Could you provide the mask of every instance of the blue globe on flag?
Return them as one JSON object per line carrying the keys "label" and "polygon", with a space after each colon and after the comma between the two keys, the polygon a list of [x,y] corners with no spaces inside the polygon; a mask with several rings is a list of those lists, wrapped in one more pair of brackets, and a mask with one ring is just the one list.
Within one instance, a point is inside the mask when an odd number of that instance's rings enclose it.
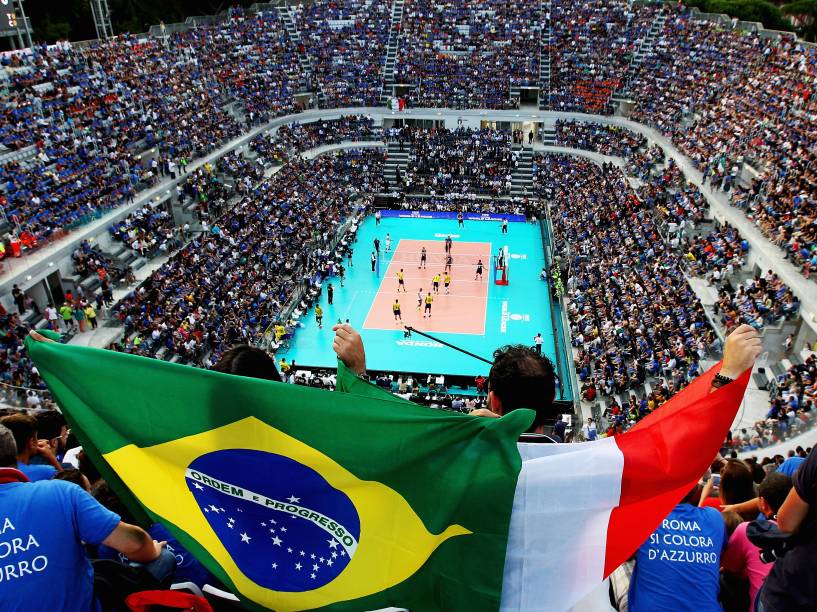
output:
{"label": "blue globe on flag", "polygon": [[200,509],[239,569],[259,586],[282,592],[301,592],[316,589],[330,583],[347,567],[357,548],[360,535],[360,520],[356,509],[347,495],[331,486],[318,472],[289,458],[277,454],[245,449],[228,449],[208,453],[195,459],[186,470],[186,482]]}

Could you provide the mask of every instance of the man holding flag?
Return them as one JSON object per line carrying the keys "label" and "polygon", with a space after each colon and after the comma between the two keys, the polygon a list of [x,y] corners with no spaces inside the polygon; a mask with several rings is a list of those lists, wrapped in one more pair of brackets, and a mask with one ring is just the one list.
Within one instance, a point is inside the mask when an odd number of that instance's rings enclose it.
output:
{"label": "man holding flag", "polygon": [[[363,345],[354,329],[336,325],[335,349],[339,354],[338,393],[200,370],[113,352],[28,340],[27,348],[83,446],[108,481],[144,520],[163,521],[174,536],[247,604],[281,611],[314,609],[358,611],[393,605],[419,610],[474,611],[564,610],[570,608],[634,552],[704,472],[720,445],[740,403],[760,342],[754,329],[743,325],[727,339],[724,360],[624,435],[583,444],[516,444],[521,433],[541,431],[553,408],[547,368],[530,349],[500,350],[488,384],[491,419],[431,410],[400,400],[358,377],[366,368]],[[520,388],[537,389],[526,397]]]}

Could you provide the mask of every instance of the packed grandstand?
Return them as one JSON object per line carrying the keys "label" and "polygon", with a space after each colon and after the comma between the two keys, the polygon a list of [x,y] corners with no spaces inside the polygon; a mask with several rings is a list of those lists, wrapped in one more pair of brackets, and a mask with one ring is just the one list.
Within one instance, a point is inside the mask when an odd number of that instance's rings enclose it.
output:
{"label": "packed grandstand", "polygon": [[[4,468],[18,466],[25,480],[65,479],[79,484],[126,524],[146,522],[105,483],[114,471],[89,443],[62,403],[72,385],[55,386],[26,343],[32,330],[58,332],[60,341],[187,366],[340,392],[345,369],[355,370],[340,314],[334,348],[343,365],[296,363],[288,353],[321,319],[323,306],[357,268],[381,272],[380,237],[372,246],[357,238],[362,226],[389,214],[462,220],[468,215],[529,224],[541,231],[544,265],[532,285],[546,300],[553,325],[557,408],[538,426],[547,442],[576,443],[618,439],[684,401],[743,333],[762,342],[741,409],[722,433],[698,484],[656,529],[643,532],[640,545],[597,580],[600,591],[540,608],[530,602],[502,609],[651,610],[711,609],[780,611],[817,609],[817,588],[808,558],[814,559],[817,415],[817,175],[817,48],[788,34],[666,2],[501,2],[497,0],[321,0],[231,9],[211,19],[77,43],[40,44],[0,54],[0,422],[14,435],[16,464],[0,466],[0,501],[7,484]],[[214,572],[157,520],[148,533],[175,546],[177,567],[156,568],[152,554],[115,545],[93,527],[79,532],[91,558],[120,560],[152,569],[128,578],[94,563],[99,581],[59,609],[142,609],[124,595],[176,585],[216,609],[235,609],[237,598],[259,605],[230,574]],[[418,405],[455,413],[497,412],[495,375],[406,368],[396,351],[389,366],[353,372],[386,392]],[[0,566],[0,611],[23,609],[27,576],[20,566]],[[693,522],[700,534],[691,559],[660,564],[677,532],[671,520]],[[262,348],[274,375],[239,372],[235,346]],[[501,252],[485,264],[491,285],[517,281]],[[11,552],[11,533],[0,502],[0,561]],[[485,355],[507,342],[486,332],[482,342]],[[542,341],[530,334],[525,350],[542,356]],[[410,327],[398,327],[401,343],[418,342]],[[318,606],[286,601],[281,609],[312,609]],[[427,609],[473,609],[438,603]],[[8,449],[0,426],[0,460]]]}

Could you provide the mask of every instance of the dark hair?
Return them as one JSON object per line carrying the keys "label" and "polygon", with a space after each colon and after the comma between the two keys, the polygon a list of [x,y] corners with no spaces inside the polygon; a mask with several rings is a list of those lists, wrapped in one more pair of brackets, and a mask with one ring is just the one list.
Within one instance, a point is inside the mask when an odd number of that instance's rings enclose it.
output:
{"label": "dark hair", "polygon": [[749,500],[755,497],[753,476],[749,467],[743,462],[739,460],[727,459],[725,464],[720,473],[721,479],[719,490],[721,498],[726,505],[738,504]]}
{"label": "dark hair", "polygon": [[744,522],[742,517],[736,512],[732,511],[723,511],[721,514],[726,526],[728,536],[730,537],[740,523]]}
{"label": "dark hair", "polygon": [[494,360],[488,378],[489,390],[493,392],[501,402],[503,411],[506,413],[516,409],[525,408],[533,409],[537,414],[529,431],[533,431],[543,425],[545,421],[554,419],[553,402],[555,395],[555,373],[553,365],[547,357],[539,355],[530,348],[520,345],[510,345],[497,349],[494,353]]}
{"label": "dark hair", "polygon": [[56,410],[50,410],[46,412],[42,412],[37,415],[38,433],[43,439],[52,439],[60,436],[62,428],[67,424],[64,416]]}
{"label": "dark hair", "polygon": [[226,352],[212,368],[214,371],[241,376],[281,382],[282,380],[273,360],[264,350],[247,345],[236,345]]}
{"label": "dark hair", "polygon": [[771,507],[775,513],[777,513],[788,495],[793,485],[792,480],[789,476],[780,472],[773,472],[768,474],[762,483],[758,486],[758,497],[762,497]]}
{"label": "dark hair", "polygon": [[92,486],[102,479],[101,475],[94,464],[92,463],[90,458],[84,450],[81,450],[77,456],[80,471],[88,478]]}
{"label": "dark hair", "polygon": [[53,477],[54,480],[63,480],[74,483],[84,489],[85,487],[84,476],[80,470],[73,468],[56,473]]}
{"label": "dark hair", "polygon": [[127,508],[121,501],[111,488],[106,481],[102,480],[92,488],[91,494],[99,503],[107,509],[119,515],[122,521],[133,524],[137,523]]}
{"label": "dark hair", "polygon": [[26,448],[30,439],[36,436],[38,431],[38,423],[35,417],[20,413],[1,418],[0,423],[7,427],[13,434],[19,455],[20,451]]}

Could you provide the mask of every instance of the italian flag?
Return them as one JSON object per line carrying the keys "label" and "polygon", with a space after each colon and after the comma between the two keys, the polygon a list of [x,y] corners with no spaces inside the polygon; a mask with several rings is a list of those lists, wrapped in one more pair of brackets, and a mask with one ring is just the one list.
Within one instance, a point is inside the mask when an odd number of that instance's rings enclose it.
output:
{"label": "italian flag", "polygon": [[740,404],[750,374],[710,394],[716,366],[624,435],[582,444],[517,444],[518,437],[532,422],[532,411],[519,410],[497,420],[423,408],[397,398],[351,374],[339,363],[337,392],[222,374],[120,353],[28,340],[28,351],[89,456],[144,526],[159,521],[249,609],[362,611],[393,606],[414,610],[479,611],[568,610],[634,552],[698,479],[715,456]]}

